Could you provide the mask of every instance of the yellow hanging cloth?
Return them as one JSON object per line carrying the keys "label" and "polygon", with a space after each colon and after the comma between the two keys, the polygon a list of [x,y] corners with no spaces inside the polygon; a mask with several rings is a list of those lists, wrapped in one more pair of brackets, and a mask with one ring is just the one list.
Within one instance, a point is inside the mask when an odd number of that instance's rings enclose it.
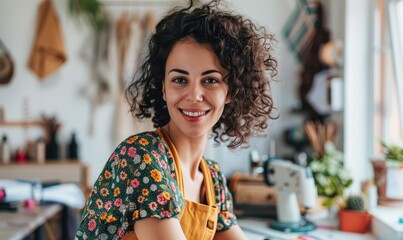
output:
{"label": "yellow hanging cloth", "polygon": [[60,67],[67,59],[67,55],[65,51],[64,44],[60,27],[59,20],[51,0],[43,0],[38,11],[36,35],[31,54],[29,59],[28,66],[40,79],[42,79]]}

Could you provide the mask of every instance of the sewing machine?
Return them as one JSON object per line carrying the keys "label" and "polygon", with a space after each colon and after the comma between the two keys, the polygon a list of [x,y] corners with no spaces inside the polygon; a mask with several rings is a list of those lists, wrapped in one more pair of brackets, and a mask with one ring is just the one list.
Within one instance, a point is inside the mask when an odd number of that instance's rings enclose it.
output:
{"label": "sewing machine", "polygon": [[316,229],[315,225],[304,218],[304,213],[301,214],[300,205],[305,210],[312,208],[316,205],[317,196],[317,192],[312,173],[310,169],[293,163],[292,162],[278,159],[270,159],[265,161],[264,166],[264,178],[266,183],[270,186],[274,187],[276,194],[276,198],[277,220],[275,220],[270,223],[270,227],[274,229],[286,232],[306,232]]}

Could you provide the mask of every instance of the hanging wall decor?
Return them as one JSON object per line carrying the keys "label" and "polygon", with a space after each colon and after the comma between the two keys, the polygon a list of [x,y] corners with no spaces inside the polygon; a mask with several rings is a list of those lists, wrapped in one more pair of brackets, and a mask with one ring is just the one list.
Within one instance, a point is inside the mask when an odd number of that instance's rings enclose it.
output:
{"label": "hanging wall decor", "polygon": [[11,81],[14,71],[14,65],[11,57],[8,51],[2,41],[0,39],[0,84],[7,84]]}
{"label": "hanging wall decor", "polygon": [[67,55],[65,50],[63,38],[58,16],[51,0],[45,0],[40,5],[37,18],[37,23],[36,36],[34,40],[32,51],[29,59],[28,66],[41,80],[64,64],[67,59]]}

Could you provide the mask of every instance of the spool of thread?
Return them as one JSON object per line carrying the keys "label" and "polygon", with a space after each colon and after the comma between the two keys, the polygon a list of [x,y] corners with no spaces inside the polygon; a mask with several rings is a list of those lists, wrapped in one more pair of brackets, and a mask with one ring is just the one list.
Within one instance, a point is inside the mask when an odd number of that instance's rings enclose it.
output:
{"label": "spool of thread", "polygon": [[6,194],[5,189],[0,189],[0,201],[4,200],[6,198]]}
{"label": "spool of thread", "polygon": [[27,199],[29,200],[25,200],[24,203],[24,207],[30,209],[37,207],[36,206],[36,204],[35,200],[31,199]]}

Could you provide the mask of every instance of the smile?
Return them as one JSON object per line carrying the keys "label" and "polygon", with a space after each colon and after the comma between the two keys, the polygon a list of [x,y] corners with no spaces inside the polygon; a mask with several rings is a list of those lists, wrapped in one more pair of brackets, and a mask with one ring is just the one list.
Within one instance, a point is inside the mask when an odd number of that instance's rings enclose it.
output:
{"label": "smile", "polygon": [[196,117],[204,115],[209,111],[202,111],[194,112],[182,110],[183,113],[188,116],[192,117]]}

